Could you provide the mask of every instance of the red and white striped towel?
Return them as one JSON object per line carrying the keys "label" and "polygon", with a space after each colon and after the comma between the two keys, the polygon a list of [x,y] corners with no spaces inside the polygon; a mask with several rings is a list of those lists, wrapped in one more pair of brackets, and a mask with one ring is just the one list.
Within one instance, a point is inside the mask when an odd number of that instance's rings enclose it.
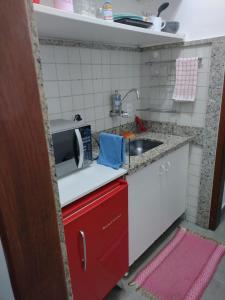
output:
{"label": "red and white striped towel", "polygon": [[195,101],[196,95],[197,84],[198,68],[198,57],[195,57],[191,58],[181,58],[176,60],[176,82],[173,95],[173,100],[178,101],[187,101],[191,102]]}

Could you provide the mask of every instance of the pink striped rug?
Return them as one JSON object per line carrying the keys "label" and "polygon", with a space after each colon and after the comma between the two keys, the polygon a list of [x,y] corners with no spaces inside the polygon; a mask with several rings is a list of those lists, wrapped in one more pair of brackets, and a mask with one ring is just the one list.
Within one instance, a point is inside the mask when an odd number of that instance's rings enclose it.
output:
{"label": "pink striped rug", "polygon": [[218,244],[214,241],[204,238],[181,227],[177,232],[175,236],[159,254],[134,279],[134,283],[148,295],[153,299],[168,300],[195,300],[199,299],[208,285],[221,259],[225,253],[225,246]]}

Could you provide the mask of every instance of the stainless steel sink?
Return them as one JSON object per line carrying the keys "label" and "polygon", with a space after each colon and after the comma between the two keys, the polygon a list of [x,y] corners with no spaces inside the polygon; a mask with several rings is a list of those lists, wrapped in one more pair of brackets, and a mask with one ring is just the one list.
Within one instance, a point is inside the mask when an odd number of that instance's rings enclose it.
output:
{"label": "stainless steel sink", "polygon": [[150,150],[164,143],[155,140],[147,139],[138,139],[136,140],[130,141],[127,145],[127,151],[130,156],[137,156]]}

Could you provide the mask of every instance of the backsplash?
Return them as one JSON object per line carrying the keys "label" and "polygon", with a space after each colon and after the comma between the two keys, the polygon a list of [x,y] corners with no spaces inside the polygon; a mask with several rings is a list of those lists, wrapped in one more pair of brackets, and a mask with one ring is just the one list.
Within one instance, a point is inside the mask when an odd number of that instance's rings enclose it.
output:
{"label": "backsplash", "polygon": [[140,89],[140,65],[141,53],[137,51],[110,50],[105,48],[101,49],[88,48],[76,46],[70,46],[48,45],[42,43],[40,47],[45,91],[48,102],[49,118],[54,119],[58,118],[73,119],[74,115],[80,113],[85,123],[91,124],[93,131],[99,131],[107,129],[131,122],[134,120],[135,109],[140,105],[133,94],[130,94],[123,106],[123,110],[130,109],[130,118],[109,117],[109,113],[111,109],[111,95],[117,88],[123,96],[130,88],[136,88]]}
{"label": "backsplash", "polygon": [[[154,50],[150,49],[142,53],[141,64],[141,80],[142,102],[142,108],[154,108],[160,110],[165,110],[174,111],[174,113],[146,112],[142,112],[142,118],[153,121],[170,122],[176,122],[178,125],[200,127],[204,127],[205,121],[206,108],[208,97],[209,74],[210,66],[211,45],[200,45],[202,46],[167,47],[169,46]],[[196,102],[192,103],[177,103],[172,100],[172,96],[175,83],[175,60],[178,58],[183,58],[185,57],[198,57],[202,58],[202,62],[199,65]],[[145,64],[150,61],[152,64]],[[165,61],[168,63],[163,63]]]}
{"label": "backsplash", "polygon": [[[150,48],[142,52],[134,51],[127,49],[113,49],[105,46],[83,45],[45,40],[41,40],[41,54],[45,91],[48,102],[49,119],[63,118],[72,120],[75,114],[81,114],[84,122],[91,124],[93,132],[110,129],[133,122],[135,114],[139,115],[145,120],[155,122],[155,127],[165,127],[169,130],[172,125],[174,134],[186,131],[189,135],[198,133],[197,142],[190,147],[190,158],[187,192],[187,219],[192,222],[196,222],[198,207],[201,166],[202,162],[202,131],[205,126],[205,120],[208,97],[211,48],[209,44],[186,46],[166,46]],[[202,57],[202,62],[199,66],[198,74],[197,95],[195,103],[176,103],[171,99],[175,83],[175,59],[181,57],[196,57]],[[117,88],[123,96],[130,88],[141,89],[141,101],[137,102],[135,95],[131,93],[123,106],[124,110],[130,110],[130,118],[110,117],[109,113],[111,109],[111,95]],[[147,111],[135,112],[139,108],[143,109],[151,108],[158,110],[166,110],[174,112],[151,112]],[[152,64],[145,64],[151,60]]]}

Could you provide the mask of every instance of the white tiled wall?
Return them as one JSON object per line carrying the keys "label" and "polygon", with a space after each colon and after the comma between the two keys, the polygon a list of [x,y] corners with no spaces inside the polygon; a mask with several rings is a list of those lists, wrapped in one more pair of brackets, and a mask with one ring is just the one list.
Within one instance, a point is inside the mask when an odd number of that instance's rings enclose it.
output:
{"label": "white tiled wall", "polygon": [[[205,127],[205,117],[208,98],[208,91],[210,64],[211,46],[207,45],[203,45],[201,46],[197,46],[183,47],[143,51],[141,59],[141,82],[142,104],[142,108],[155,108],[161,110],[175,110],[177,113],[143,112],[142,114],[142,118],[154,121],[171,122],[175,122],[179,125],[201,127]],[[165,61],[176,60],[177,58],[188,57],[196,57],[194,56],[202,57],[202,63],[199,67],[198,76],[197,92],[196,101],[193,103],[176,103],[172,100],[172,96],[175,83],[175,62],[162,63]],[[187,220],[194,223],[196,223],[199,192],[200,179],[202,156],[202,147],[193,145],[190,148],[190,160],[188,177],[187,198]],[[154,61],[150,66],[145,63],[150,61]]]}
{"label": "white tiled wall", "polygon": [[[116,126],[133,121],[136,107],[176,110],[176,113],[155,113],[143,112],[142,117],[147,120],[158,121],[175,122],[179,125],[183,125],[199,127],[204,127],[205,121],[206,106],[208,98],[208,87],[211,47],[207,46],[171,48],[158,50],[149,50],[142,53],[137,52],[60,46],[41,45],[41,54],[45,91],[48,102],[49,114],[50,119],[61,118],[72,119],[75,114],[80,113],[85,123],[91,124],[93,131],[98,131]],[[175,81],[175,63],[162,63],[166,60],[174,60],[179,57],[191,57],[196,56],[202,57],[202,64],[199,69],[196,103],[173,103],[172,96]],[[202,154],[202,148],[194,145],[190,149],[190,161],[188,177],[187,200],[187,219],[192,222],[196,222],[200,178]],[[131,94],[128,101],[123,106],[124,111],[131,104],[133,108],[132,116],[128,119],[112,118],[108,115],[111,108],[111,95],[116,88],[123,95],[131,88],[141,89],[141,102],[137,102],[135,96]],[[162,62],[157,64],[145,65],[148,61]]]}
{"label": "white tiled wall", "polygon": [[193,144],[190,148],[189,161],[188,181],[187,194],[187,209],[186,214],[187,220],[194,223],[196,222],[197,214],[197,210],[199,193],[200,177],[201,173],[202,151],[202,147],[194,145]]}
{"label": "white tiled wall", "polygon": [[[205,121],[206,106],[208,98],[208,89],[209,77],[210,61],[211,47],[207,45],[202,46],[182,47],[157,50],[151,50],[143,52],[141,62],[142,62],[141,71],[141,87],[143,100],[142,104],[144,108],[155,108],[161,110],[172,110],[177,112],[175,113],[160,113],[156,112],[154,113],[144,112],[142,116],[146,119],[157,121],[175,122],[179,125],[193,126],[198,127],[204,127]],[[197,56],[202,58],[202,63],[199,67],[198,76],[197,92],[196,101],[193,103],[175,103],[172,98],[175,82],[175,59],[185,57],[195,57]],[[145,63],[149,61],[154,61],[150,66]],[[169,61],[173,59],[173,62],[163,63],[163,61]]]}
{"label": "white tiled wall", "polygon": [[108,115],[111,108],[111,95],[117,88],[123,96],[130,88],[136,88],[140,89],[140,60],[141,56],[140,52],[111,50],[103,49],[105,50],[75,47],[45,45],[41,45],[41,54],[45,93],[48,101],[49,115],[50,119],[62,118],[71,119],[78,113],[82,116],[84,122],[91,124],[93,131],[98,131],[118,126],[121,122],[122,124],[133,121],[135,110],[141,104],[136,101],[135,95],[131,94],[124,104],[123,109],[126,110],[128,104],[132,106],[130,118],[126,119],[122,118],[112,118]]}

